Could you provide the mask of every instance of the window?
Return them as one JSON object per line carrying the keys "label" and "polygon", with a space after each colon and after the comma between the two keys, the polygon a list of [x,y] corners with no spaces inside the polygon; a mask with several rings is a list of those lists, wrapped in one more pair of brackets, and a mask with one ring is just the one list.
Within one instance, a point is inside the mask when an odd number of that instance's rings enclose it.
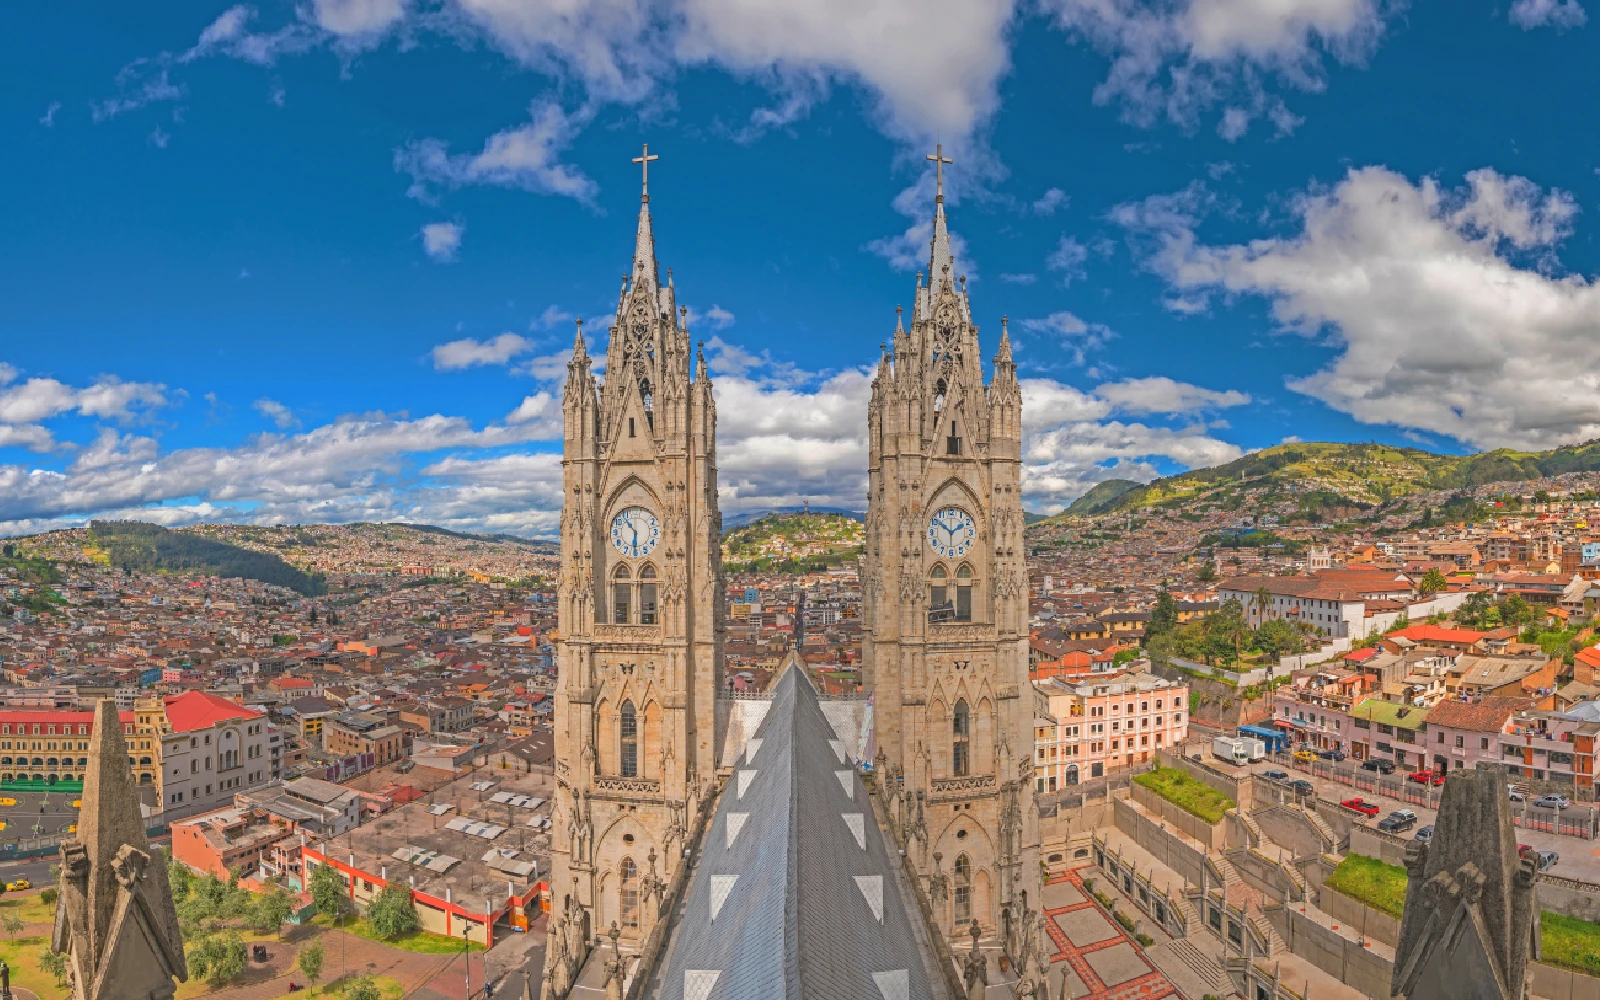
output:
{"label": "window", "polygon": [[958,923],[970,922],[972,918],[972,875],[970,858],[964,853],[956,858],[954,869],[954,916]]}
{"label": "window", "polygon": [[625,777],[636,777],[638,773],[637,713],[631,700],[623,703],[621,710],[620,728],[621,740],[621,774]]}
{"label": "window", "polygon": [[1441,745],[1445,743],[1445,733],[1441,731],[1437,733],[1437,743]]}
{"label": "window", "polygon": [[949,600],[948,589],[948,574],[943,565],[935,565],[930,574],[930,611],[946,606]]}
{"label": "window", "polygon": [[972,618],[972,600],[973,574],[971,568],[963,564],[956,573],[955,617],[957,621],[971,622]]}
{"label": "window", "polygon": [[1458,734],[1454,739],[1454,748],[1464,748],[1464,737]]}
{"label": "window", "polygon": [[1489,739],[1486,737],[1480,737],[1480,750],[1485,750],[1489,749]]}
{"label": "window", "polygon": [[949,435],[946,441],[947,455],[961,455],[961,439],[959,436],[957,422],[952,419],[949,429]]}
{"label": "window", "polygon": [[635,421],[633,417],[628,417],[628,435],[631,439],[636,436],[635,431]]}
{"label": "window", "polygon": [[657,595],[656,572],[653,566],[647,565],[640,570],[640,595],[639,599],[640,613],[640,624],[651,625],[657,624]]}
{"label": "window", "polygon": [[964,699],[957,702],[953,714],[952,737],[952,775],[957,776],[966,776],[970,771],[970,721],[967,703]]}
{"label": "window", "polygon": [[626,624],[630,622],[631,597],[632,586],[630,580],[630,574],[628,566],[618,566],[614,574],[615,580],[613,591],[614,598],[613,602],[614,606],[613,622],[617,624]]}
{"label": "window", "polygon": [[622,929],[637,930],[639,926],[639,879],[637,866],[631,858],[624,858],[620,867],[620,894],[619,907]]}

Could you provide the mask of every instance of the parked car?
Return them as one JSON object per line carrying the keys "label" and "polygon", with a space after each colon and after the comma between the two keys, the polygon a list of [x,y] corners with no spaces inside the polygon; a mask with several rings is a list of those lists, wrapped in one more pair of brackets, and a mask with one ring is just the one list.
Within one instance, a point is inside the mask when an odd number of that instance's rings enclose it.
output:
{"label": "parked car", "polygon": [[1302,779],[1289,782],[1289,787],[1293,789],[1297,796],[1310,796],[1315,794],[1315,788],[1309,781]]}
{"label": "parked car", "polygon": [[19,891],[31,888],[31,884],[29,880],[25,879],[19,879],[5,884],[6,891]]}
{"label": "parked car", "polygon": [[1556,794],[1548,794],[1540,797],[1534,801],[1533,805],[1542,808],[1559,810],[1567,808],[1570,804],[1570,800],[1563,796]]}
{"label": "parked car", "polygon": [[1317,760],[1317,754],[1309,750],[1298,750],[1293,755],[1294,759],[1302,762],[1309,763]]}
{"label": "parked car", "polygon": [[1515,788],[1509,788],[1508,793],[1509,801],[1516,802],[1524,802],[1525,800],[1523,793]]}
{"label": "parked car", "polygon": [[1361,765],[1363,769],[1379,773],[1385,775],[1393,774],[1396,769],[1396,766],[1393,761],[1382,758],[1372,758],[1365,761]]}
{"label": "parked car", "polygon": [[1336,761],[1341,761],[1345,760],[1347,756],[1344,752],[1337,750],[1325,750],[1318,753],[1319,757],[1325,760]]}
{"label": "parked car", "polygon": [[1422,784],[1440,785],[1446,780],[1445,772],[1424,769],[1409,774],[1409,780]]}
{"label": "parked car", "polygon": [[1432,823],[1417,830],[1414,835],[1414,839],[1421,842],[1426,843],[1430,842],[1433,837],[1435,828]]}
{"label": "parked car", "polygon": [[1357,797],[1340,802],[1342,807],[1369,817],[1377,815],[1381,809],[1378,805],[1366,802],[1363,798]]}
{"label": "parked car", "polygon": [[1280,770],[1273,769],[1262,772],[1262,777],[1276,781],[1282,781],[1287,780],[1289,776],[1287,772]]}
{"label": "parked car", "polygon": [[1382,832],[1398,833],[1411,828],[1417,821],[1417,814],[1409,808],[1402,808],[1392,812],[1377,824],[1377,828]]}
{"label": "parked car", "polygon": [[1537,851],[1533,853],[1537,861],[1537,870],[1542,872],[1548,870],[1558,864],[1560,859],[1558,853],[1554,851]]}

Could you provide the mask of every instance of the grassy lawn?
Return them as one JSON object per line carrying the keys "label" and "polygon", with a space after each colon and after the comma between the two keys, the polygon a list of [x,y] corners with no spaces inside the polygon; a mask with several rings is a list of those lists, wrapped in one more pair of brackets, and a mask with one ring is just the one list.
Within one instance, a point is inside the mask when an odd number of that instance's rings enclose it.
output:
{"label": "grassy lawn", "polygon": [[1182,809],[1211,824],[1219,823],[1228,809],[1235,807],[1236,803],[1227,796],[1192,778],[1185,772],[1176,768],[1158,767],[1152,771],[1134,777],[1134,781]]}
{"label": "grassy lawn", "polygon": [[[393,939],[387,939],[378,934],[365,919],[354,919],[346,918],[337,928],[353,935],[402,950],[427,954],[454,954],[463,951],[462,939],[422,931],[418,931]],[[324,916],[313,917],[313,924],[324,927],[334,927],[333,922]],[[483,944],[471,941],[469,950],[475,952],[484,950]]]}
{"label": "grassy lawn", "polygon": [[0,958],[10,967],[12,988],[21,987],[34,991],[42,1000],[65,1000],[68,995],[66,990],[57,987],[54,978],[42,970],[39,965],[39,957],[49,949],[49,938],[41,936],[0,941]]}
{"label": "grassy lawn", "polygon": [[53,924],[55,917],[55,907],[43,904],[40,889],[18,893],[7,893],[0,897],[0,915],[14,915],[29,923],[42,923]]}
{"label": "grassy lawn", "polygon": [[1326,881],[1326,885],[1366,904],[1376,910],[1397,918],[1402,915],[1407,884],[1407,875],[1404,867],[1389,865],[1379,860],[1356,854],[1348,854]]}
{"label": "grassy lawn", "polygon": [[1567,969],[1594,976],[1600,976],[1600,924],[1551,912],[1545,910],[1541,915],[1542,947],[1540,961],[1545,964]]}

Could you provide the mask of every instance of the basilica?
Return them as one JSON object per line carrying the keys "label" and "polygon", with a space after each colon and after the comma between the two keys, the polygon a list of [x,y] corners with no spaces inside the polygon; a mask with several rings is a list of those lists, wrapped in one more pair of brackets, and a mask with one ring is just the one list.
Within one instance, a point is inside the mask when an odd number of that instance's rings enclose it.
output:
{"label": "basilica", "polygon": [[938,177],[928,269],[918,275],[909,323],[897,308],[892,343],[880,357],[865,420],[870,446],[863,586],[865,689],[853,698],[822,698],[796,656],[760,698],[736,697],[723,687],[723,607],[715,393],[703,356],[696,350],[669,270],[663,283],[650,217],[648,146],[639,159],[644,181],[634,254],[609,331],[603,381],[597,378],[579,326],[564,393],[559,679],[555,702],[556,781],[549,932],[542,986],[544,998],[975,998],[997,984],[1017,996],[1047,996],[1038,817],[1031,777],[1034,709],[1028,671],[1020,482],[1021,396],[1004,321],[986,384],[978,325],[946,226],[942,149],[929,156]]}

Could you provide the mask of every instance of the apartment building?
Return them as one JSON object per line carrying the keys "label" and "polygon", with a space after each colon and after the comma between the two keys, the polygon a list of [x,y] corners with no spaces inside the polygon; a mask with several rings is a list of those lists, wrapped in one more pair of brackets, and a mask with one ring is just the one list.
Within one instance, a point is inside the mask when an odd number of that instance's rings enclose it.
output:
{"label": "apartment building", "polygon": [[1150,760],[1152,755],[1186,741],[1188,726],[1188,684],[1145,675],[1127,675],[1121,678],[1075,681],[1066,677],[1049,678],[1034,685],[1047,704],[1048,719],[1036,725],[1035,770],[1037,792],[1051,792],[1106,775],[1109,771]]}
{"label": "apartment building", "polygon": [[474,705],[470,700],[454,697],[440,697],[400,713],[401,721],[416,725],[429,734],[452,733],[464,731],[472,727]]}
{"label": "apartment building", "polygon": [[282,820],[293,824],[295,829],[320,838],[337,837],[359,825],[361,804],[360,794],[355,790],[319,779],[299,778],[288,782],[275,782],[256,789],[250,789],[235,796],[235,803],[259,808]]}
{"label": "apartment building", "polygon": [[270,857],[274,843],[294,836],[294,824],[261,808],[247,806],[231,806],[175,822],[170,825],[173,857],[197,873],[214,875],[228,880],[231,870],[242,869],[248,874],[254,874],[264,860]]}
{"label": "apartment building", "polygon": [[[88,765],[88,752],[95,712],[42,709],[30,711],[0,711],[0,782],[26,782],[44,788],[63,782],[77,783],[82,781]],[[147,735],[139,734],[135,712],[120,712],[136,782],[146,785],[157,783],[159,746]]]}
{"label": "apartment building", "polygon": [[372,754],[378,766],[398,760],[405,755],[403,744],[403,731],[397,726],[391,725],[382,716],[365,712],[345,712],[328,721],[323,731],[324,749],[330,754],[341,756]]}
{"label": "apartment building", "polygon": [[164,700],[168,729],[157,740],[160,751],[160,778],[158,788],[164,809],[190,813],[216,808],[232,801],[236,792],[263,785],[271,779],[268,725],[265,714],[217,696],[198,691],[191,691]]}
{"label": "apartment building", "polygon": [[1427,716],[1425,740],[1431,767],[1439,771],[1474,769],[1481,763],[1497,764],[1502,762],[1501,736],[1511,718],[1530,704],[1526,699],[1487,697],[1477,702],[1445,700],[1432,707]]}

